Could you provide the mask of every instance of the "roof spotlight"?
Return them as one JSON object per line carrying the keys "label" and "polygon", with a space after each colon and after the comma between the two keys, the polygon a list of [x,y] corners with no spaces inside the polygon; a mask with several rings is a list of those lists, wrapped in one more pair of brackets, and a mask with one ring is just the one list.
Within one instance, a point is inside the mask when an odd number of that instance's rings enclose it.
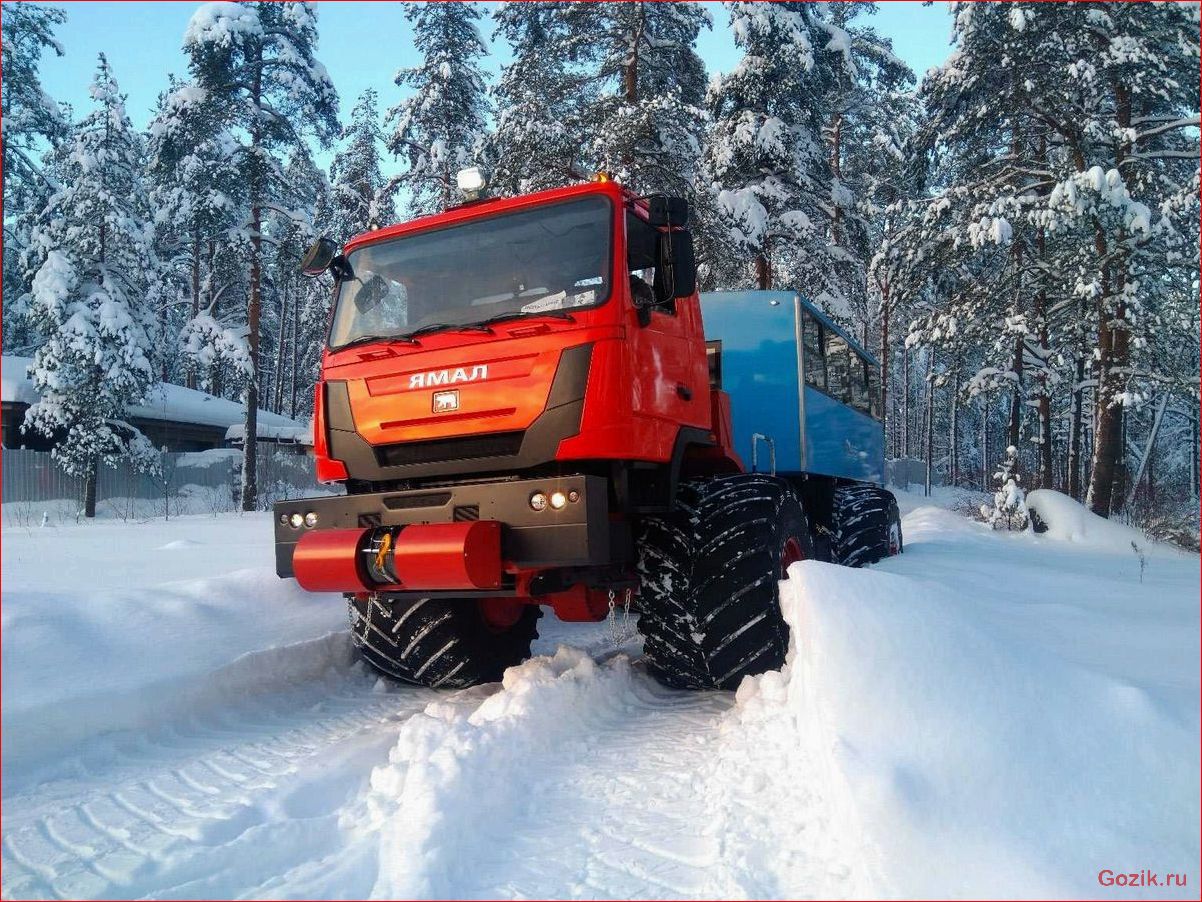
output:
{"label": "roof spotlight", "polygon": [[466,199],[471,200],[479,199],[483,194],[487,185],[487,180],[479,167],[474,166],[460,170],[456,175],[456,182],[459,189]]}

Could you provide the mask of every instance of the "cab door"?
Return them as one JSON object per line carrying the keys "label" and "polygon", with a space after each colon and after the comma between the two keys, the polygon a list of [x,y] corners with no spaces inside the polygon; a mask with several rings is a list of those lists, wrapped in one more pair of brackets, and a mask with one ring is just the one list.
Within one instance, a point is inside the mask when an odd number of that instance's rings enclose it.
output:
{"label": "cab door", "polygon": [[637,322],[631,328],[632,408],[636,416],[655,418],[674,436],[676,426],[686,425],[709,428],[708,374],[699,307],[696,295],[683,299],[670,298],[644,312],[645,325],[638,324],[638,296],[657,295],[659,231],[629,209],[626,214],[627,288],[630,294],[631,319]]}

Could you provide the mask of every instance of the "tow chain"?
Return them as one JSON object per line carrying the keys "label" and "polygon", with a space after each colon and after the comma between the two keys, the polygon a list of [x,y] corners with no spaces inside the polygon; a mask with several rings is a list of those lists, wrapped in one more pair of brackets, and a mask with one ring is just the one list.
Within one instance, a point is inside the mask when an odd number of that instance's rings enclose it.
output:
{"label": "tow chain", "polygon": [[624,594],[622,620],[619,628],[616,610],[616,592],[611,588],[608,593],[608,620],[610,641],[614,648],[619,648],[634,637],[634,630],[631,626],[629,616],[632,599],[632,589],[627,587]]}

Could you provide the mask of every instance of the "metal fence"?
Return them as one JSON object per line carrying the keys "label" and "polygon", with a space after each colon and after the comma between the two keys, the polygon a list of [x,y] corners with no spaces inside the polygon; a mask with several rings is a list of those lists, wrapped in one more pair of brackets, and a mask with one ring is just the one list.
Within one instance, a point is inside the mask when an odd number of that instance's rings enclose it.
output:
{"label": "metal fence", "polygon": [[[156,504],[164,512],[196,513],[232,510],[240,505],[242,450],[222,448],[198,452],[163,452],[155,472],[138,472],[125,463],[115,467],[101,466],[97,481],[97,502],[119,507],[152,512]],[[82,503],[85,480],[65,474],[49,452],[11,449],[0,451],[2,466],[2,502],[7,510],[14,505],[34,505],[56,501]],[[258,507],[266,509],[277,500],[330,491],[315,482],[312,457],[292,449],[259,444],[257,454]]]}
{"label": "metal fence", "polygon": [[[885,480],[888,485],[894,486],[904,489],[911,485],[924,485],[926,477],[926,462],[919,459],[898,458],[885,460]],[[941,477],[937,468],[932,470],[932,483],[936,485],[941,484]]]}

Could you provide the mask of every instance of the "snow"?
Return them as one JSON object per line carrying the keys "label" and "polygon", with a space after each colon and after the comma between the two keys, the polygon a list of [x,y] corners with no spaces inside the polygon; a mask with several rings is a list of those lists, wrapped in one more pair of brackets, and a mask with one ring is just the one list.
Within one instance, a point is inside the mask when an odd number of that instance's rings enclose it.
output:
{"label": "snow", "polygon": [[[150,389],[144,403],[127,406],[125,413],[128,418],[178,422],[221,427],[239,427],[235,430],[240,438],[245,416],[244,405],[171,383],[159,383]],[[39,394],[27,374],[32,358],[5,354],[0,360],[1,379],[0,384],[0,398],[5,402],[32,404],[39,400]],[[307,441],[311,431],[308,425],[261,409],[258,413],[258,435],[264,438]]]}
{"label": "snow", "polygon": [[[794,637],[785,670],[746,680],[735,694],[663,690],[643,670],[637,641],[611,648],[604,626],[541,622],[535,658],[507,672],[502,683],[448,694],[394,686],[354,662],[340,598],[308,595],[273,575],[267,514],[5,530],[3,549],[4,897],[593,897],[711,898],[844,897],[1096,897],[1103,869],[1198,873],[1199,561],[1092,517],[1063,496],[1037,491],[1027,497],[1049,531],[1001,533],[901,491],[906,554],[860,571],[809,561],[792,566],[782,594]],[[1194,898],[1192,888],[1125,888],[1124,897]],[[934,500],[968,508],[978,499],[947,490]]]}
{"label": "snow", "polygon": [[1171,556],[1183,554],[1171,547],[1151,542],[1139,531],[1120,523],[1100,517],[1062,493],[1049,490],[1036,490],[1026,494],[1027,509],[1036,513],[1048,530],[1043,535],[1047,538],[1082,545],[1098,551],[1127,556],[1133,553],[1132,544],[1141,550],[1137,553]]}
{"label": "snow", "polygon": [[209,43],[219,47],[226,47],[246,36],[260,35],[263,30],[257,11],[240,3],[221,1],[202,4],[193,14],[186,28],[183,40],[184,48]]}

